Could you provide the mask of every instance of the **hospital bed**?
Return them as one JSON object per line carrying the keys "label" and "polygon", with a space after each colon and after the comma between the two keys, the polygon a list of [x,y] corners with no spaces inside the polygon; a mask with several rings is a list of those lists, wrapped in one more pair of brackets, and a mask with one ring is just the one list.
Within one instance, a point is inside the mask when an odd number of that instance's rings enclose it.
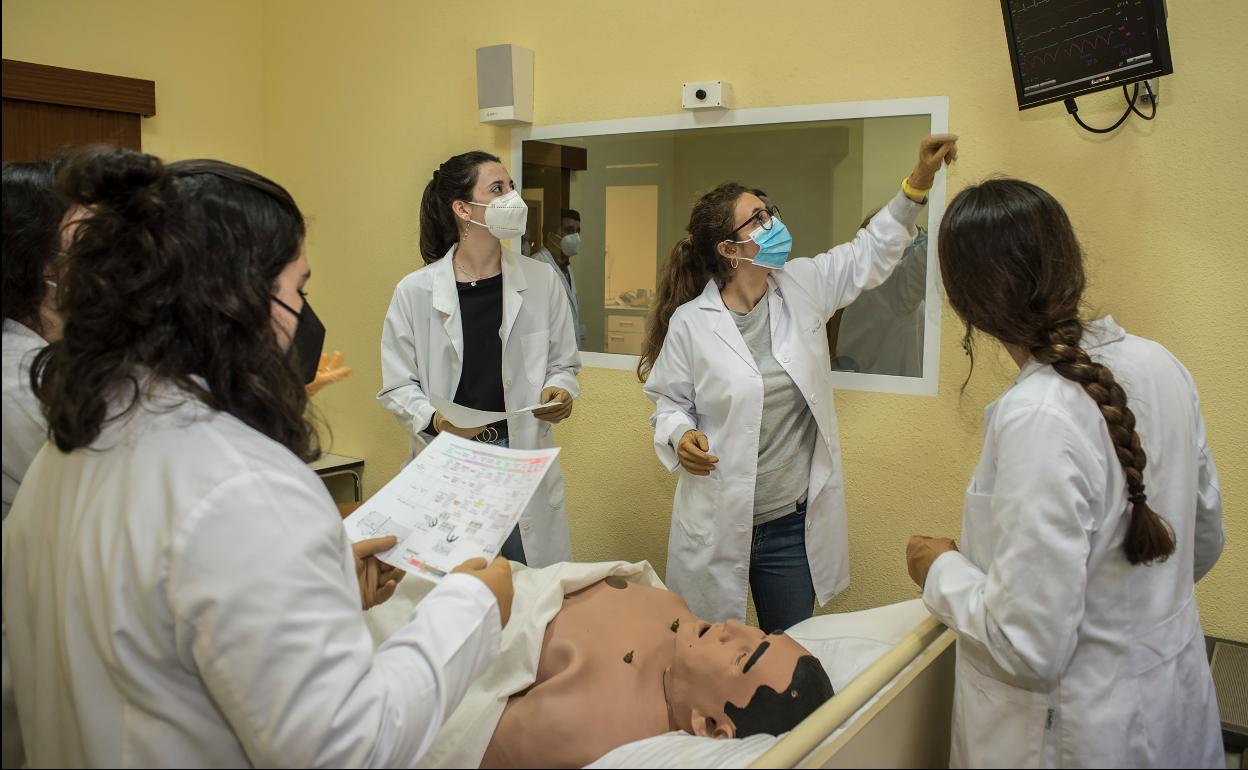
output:
{"label": "hospital bed", "polygon": [[889,767],[898,768],[945,767],[948,763],[954,676],[954,634],[930,616],[823,706],[749,765],[753,768],[824,768]]}

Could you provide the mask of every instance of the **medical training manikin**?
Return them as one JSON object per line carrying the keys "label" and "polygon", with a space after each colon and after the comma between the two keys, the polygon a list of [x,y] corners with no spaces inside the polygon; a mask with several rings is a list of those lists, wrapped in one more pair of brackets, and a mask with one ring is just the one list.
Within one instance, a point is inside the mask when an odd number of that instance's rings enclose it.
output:
{"label": "medical training manikin", "polygon": [[[712,625],[695,617],[680,597],[664,588],[647,563],[563,564],[536,570],[515,566],[516,599],[511,620],[504,632],[500,660],[475,682],[426,755],[424,766],[541,767],[582,767],[620,745],[678,730],[716,738],[743,737],[759,733],[778,734],[789,730],[834,693],[823,665],[795,640],[783,634],[769,635],[735,622]],[[378,638],[384,638],[389,622],[369,620]],[[414,597],[399,595],[393,613]]]}

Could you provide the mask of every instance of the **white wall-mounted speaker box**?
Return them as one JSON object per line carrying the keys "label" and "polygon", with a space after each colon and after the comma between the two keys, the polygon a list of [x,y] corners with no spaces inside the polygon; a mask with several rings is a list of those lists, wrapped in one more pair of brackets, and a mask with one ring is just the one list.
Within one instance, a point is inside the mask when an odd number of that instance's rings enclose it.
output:
{"label": "white wall-mounted speaker box", "polygon": [[533,122],[533,92],[534,54],[532,50],[509,44],[481,47],[476,50],[477,88],[480,122],[498,125],[510,125]]}

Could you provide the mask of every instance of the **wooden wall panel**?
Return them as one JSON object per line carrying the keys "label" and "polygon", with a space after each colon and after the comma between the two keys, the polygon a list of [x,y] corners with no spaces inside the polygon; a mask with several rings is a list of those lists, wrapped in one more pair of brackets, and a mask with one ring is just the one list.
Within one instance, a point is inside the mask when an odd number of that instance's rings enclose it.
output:
{"label": "wooden wall panel", "polygon": [[104,74],[4,59],[2,63],[3,98],[54,104],[151,116],[155,114],[155,81]]}
{"label": "wooden wall panel", "polygon": [[136,114],[34,102],[5,98],[3,102],[3,161],[30,161],[47,159],[61,154],[71,147],[92,144],[109,144],[141,150],[140,116]]}

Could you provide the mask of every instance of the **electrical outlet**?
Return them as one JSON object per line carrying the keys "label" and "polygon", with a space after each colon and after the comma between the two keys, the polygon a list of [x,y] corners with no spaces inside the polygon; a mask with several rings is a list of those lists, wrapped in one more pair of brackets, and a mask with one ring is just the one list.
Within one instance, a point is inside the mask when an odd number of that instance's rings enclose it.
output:
{"label": "electrical outlet", "polygon": [[1137,102],[1143,104],[1148,104],[1154,102],[1159,102],[1159,86],[1160,78],[1149,78],[1147,82],[1152,94],[1152,99],[1150,100],[1149,92],[1145,89],[1143,81],[1140,86]]}

